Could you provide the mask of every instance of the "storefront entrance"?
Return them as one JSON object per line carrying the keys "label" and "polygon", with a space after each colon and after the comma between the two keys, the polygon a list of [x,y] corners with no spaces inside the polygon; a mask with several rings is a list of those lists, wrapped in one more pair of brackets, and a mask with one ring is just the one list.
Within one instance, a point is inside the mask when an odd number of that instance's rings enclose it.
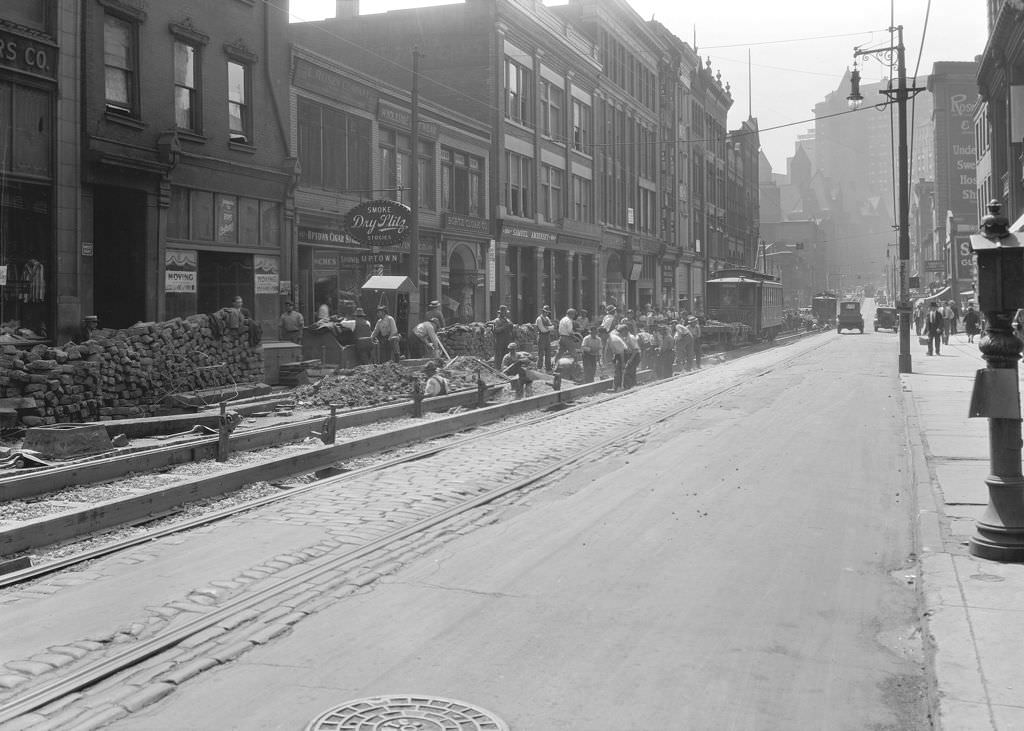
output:
{"label": "storefront entrance", "polygon": [[94,191],[93,225],[94,247],[94,263],[93,292],[95,311],[101,328],[126,328],[146,318],[146,285],[155,281],[146,266],[146,223],[147,199],[144,191],[134,189],[98,187]]}
{"label": "storefront entrance", "polygon": [[443,311],[447,322],[469,323],[477,319],[477,299],[478,283],[482,283],[482,277],[478,271],[476,257],[471,249],[463,244],[455,247],[449,258],[449,285],[444,288]]}

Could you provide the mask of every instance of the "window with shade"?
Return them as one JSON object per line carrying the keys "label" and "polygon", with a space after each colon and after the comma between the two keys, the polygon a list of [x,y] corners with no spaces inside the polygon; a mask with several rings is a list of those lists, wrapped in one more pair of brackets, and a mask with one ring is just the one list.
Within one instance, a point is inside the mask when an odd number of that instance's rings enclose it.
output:
{"label": "window with shade", "polygon": [[229,141],[237,143],[252,144],[252,118],[250,102],[251,94],[251,88],[250,69],[248,65],[235,61],[228,61],[227,65],[228,77],[228,97]]}
{"label": "window with shade", "polygon": [[137,75],[138,43],[137,24],[119,16],[107,14],[104,19],[104,78],[105,98],[107,111],[130,116],[138,116],[138,80]]}
{"label": "window with shade", "polygon": [[195,132],[201,131],[199,104],[201,97],[199,90],[200,73],[199,50],[196,46],[177,39],[174,43],[174,99],[175,123],[178,128]]}

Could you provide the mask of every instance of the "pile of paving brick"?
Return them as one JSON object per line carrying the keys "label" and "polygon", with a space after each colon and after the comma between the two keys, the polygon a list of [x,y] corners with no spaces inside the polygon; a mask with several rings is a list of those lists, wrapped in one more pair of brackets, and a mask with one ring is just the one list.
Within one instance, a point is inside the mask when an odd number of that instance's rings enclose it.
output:
{"label": "pile of paving brick", "polygon": [[140,323],[124,330],[98,330],[93,339],[80,343],[69,343],[61,347],[8,345],[0,346],[0,407],[13,408],[21,425],[29,427],[50,424],[151,416],[157,412],[163,399],[178,393],[255,382],[263,379],[263,359],[261,349],[253,345],[253,334],[247,329],[231,329],[216,315],[201,314],[157,323]]}
{"label": "pile of paving brick", "polygon": [[[443,329],[437,334],[452,358],[461,355],[477,357],[490,362],[494,356],[494,340],[492,330],[483,323],[456,324]],[[536,327],[531,323],[514,326],[515,340],[519,350],[535,351],[538,337]]]}

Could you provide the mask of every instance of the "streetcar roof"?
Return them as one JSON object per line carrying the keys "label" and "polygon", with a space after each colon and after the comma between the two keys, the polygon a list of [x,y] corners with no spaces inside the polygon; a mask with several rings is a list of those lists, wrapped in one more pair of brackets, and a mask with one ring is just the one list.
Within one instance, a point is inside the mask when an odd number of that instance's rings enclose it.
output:
{"label": "streetcar roof", "polygon": [[[721,277],[723,278],[718,278],[707,280],[707,284],[716,283],[761,283],[765,281],[746,277]],[[764,282],[771,285],[774,282]]]}

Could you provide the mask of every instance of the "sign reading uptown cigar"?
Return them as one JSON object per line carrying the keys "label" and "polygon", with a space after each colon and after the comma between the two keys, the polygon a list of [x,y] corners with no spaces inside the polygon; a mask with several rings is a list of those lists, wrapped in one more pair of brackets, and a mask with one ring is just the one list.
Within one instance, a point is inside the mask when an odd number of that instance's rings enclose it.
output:
{"label": "sign reading uptown cigar", "polygon": [[411,210],[407,206],[392,200],[374,200],[359,204],[351,209],[344,218],[344,227],[347,234],[364,246],[381,247],[389,247],[400,246],[408,235]]}

